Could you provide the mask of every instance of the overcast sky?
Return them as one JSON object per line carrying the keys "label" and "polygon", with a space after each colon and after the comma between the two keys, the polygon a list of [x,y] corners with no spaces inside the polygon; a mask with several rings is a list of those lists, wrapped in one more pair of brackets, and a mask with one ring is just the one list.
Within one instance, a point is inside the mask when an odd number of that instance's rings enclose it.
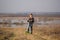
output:
{"label": "overcast sky", "polygon": [[0,13],[12,13],[25,12],[60,12],[60,0],[0,0]]}

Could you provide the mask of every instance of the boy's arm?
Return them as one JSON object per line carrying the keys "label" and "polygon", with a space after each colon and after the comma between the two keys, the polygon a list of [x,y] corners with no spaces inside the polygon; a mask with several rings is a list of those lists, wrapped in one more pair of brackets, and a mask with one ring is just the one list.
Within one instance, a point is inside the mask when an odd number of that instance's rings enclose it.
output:
{"label": "boy's arm", "polygon": [[34,22],[34,18],[31,20],[28,19],[27,22]]}
{"label": "boy's arm", "polygon": [[27,20],[27,22],[33,21],[31,20]]}
{"label": "boy's arm", "polygon": [[29,18],[27,21],[28,22],[30,22]]}
{"label": "boy's arm", "polygon": [[34,22],[34,18],[33,17],[32,22]]}
{"label": "boy's arm", "polygon": [[26,21],[29,22],[29,20]]}

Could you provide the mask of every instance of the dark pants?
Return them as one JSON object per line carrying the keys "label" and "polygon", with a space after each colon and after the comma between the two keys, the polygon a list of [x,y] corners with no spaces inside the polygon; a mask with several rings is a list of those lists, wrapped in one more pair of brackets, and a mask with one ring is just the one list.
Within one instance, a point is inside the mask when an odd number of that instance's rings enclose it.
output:
{"label": "dark pants", "polygon": [[33,25],[34,24],[29,24],[27,31],[32,34],[33,28],[32,29]]}

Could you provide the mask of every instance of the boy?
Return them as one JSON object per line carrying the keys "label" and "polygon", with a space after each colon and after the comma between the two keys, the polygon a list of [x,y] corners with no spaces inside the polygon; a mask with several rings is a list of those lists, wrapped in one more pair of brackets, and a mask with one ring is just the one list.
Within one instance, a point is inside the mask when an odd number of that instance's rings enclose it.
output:
{"label": "boy", "polygon": [[27,31],[28,32],[31,34],[32,34],[32,29],[33,31],[32,26],[33,28],[34,19],[32,13],[29,15],[29,19],[27,21],[29,24]]}

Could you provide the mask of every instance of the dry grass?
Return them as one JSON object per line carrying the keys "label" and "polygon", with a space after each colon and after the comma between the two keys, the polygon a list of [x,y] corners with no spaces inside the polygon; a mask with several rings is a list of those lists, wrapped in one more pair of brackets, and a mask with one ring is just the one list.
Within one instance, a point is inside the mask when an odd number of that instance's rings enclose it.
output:
{"label": "dry grass", "polygon": [[[0,28],[0,40],[60,40],[60,25],[40,25],[40,27],[36,26],[33,27],[33,34],[29,34],[25,32],[26,30],[27,29],[23,27],[17,28],[11,28],[5,27],[7,28]],[[7,37],[7,38],[6,39],[6,37]]]}

